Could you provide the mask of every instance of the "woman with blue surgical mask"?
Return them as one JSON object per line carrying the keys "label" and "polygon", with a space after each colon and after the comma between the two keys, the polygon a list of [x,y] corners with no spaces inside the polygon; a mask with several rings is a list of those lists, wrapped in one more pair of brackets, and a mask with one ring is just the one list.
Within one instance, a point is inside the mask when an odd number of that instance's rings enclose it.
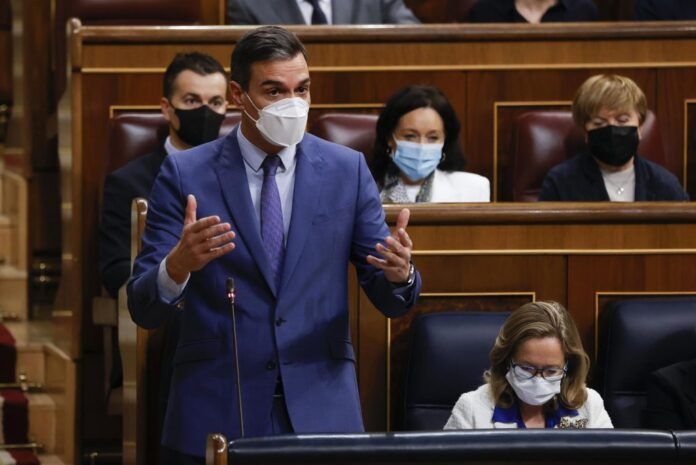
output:
{"label": "woman with blue surgical mask", "polygon": [[578,330],[570,314],[557,302],[532,302],[524,305],[512,313],[503,324],[490,355],[491,367],[484,374],[485,383],[476,390],[462,394],[453,409],[444,429],[558,428],[565,429],[600,428],[614,428],[598,392],[586,387],[586,379],[589,368],[589,358],[583,349]]}
{"label": "woman with blue surgical mask", "polygon": [[461,202],[490,202],[490,183],[485,177],[463,171],[465,161],[458,143],[460,124],[454,111],[444,95],[432,86],[414,85],[402,89],[389,99],[378,120],[374,150],[373,174],[380,189],[382,203]]}

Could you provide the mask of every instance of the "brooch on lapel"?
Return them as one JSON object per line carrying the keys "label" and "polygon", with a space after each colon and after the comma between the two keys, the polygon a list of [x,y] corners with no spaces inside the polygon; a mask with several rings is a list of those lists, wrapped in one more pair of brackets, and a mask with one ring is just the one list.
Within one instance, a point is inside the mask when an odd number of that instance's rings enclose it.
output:
{"label": "brooch on lapel", "polygon": [[587,427],[588,419],[584,418],[577,419],[573,419],[568,417],[562,417],[558,426],[559,429],[584,429]]}

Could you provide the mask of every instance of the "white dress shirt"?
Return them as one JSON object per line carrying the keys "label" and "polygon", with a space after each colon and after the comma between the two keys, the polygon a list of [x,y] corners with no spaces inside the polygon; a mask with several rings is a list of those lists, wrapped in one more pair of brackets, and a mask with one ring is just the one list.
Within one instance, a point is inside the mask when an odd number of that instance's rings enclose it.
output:
{"label": "white dress shirt", "polygon": [[170,155],[177,152],[182,151],[175,147],[171,141],[171,137],[167,136],[164,143],[164,148],[167,155]]}
{"label": "white dress shirt", "polygon": [[[297,3],[306,24],[311,24],[311,20],[313,12],[313,8],[311,4],[305,0],[296,0]],[[319,5],[321,9],[325,15],[327,19],[327,23],[332,25],[332,9],[331,0],[319,0]]]}
{"label": "white dress shirt", "polygon": [[[240,126],[236,126],[236,134],[241,154],[243,158],[250,194],[256,217],[257,231],[261,232],[261,192],[264,175],[262,167],[263,161],[267,154],[251,143],[243,134]],[[276,173],[276,181],[280,195],[284,229],[284,240],[287,241],[292,211],[292,204],[294,189],[296,162],[296,145],[282,149],[278,154],[281,162]],[[190,274],[182,284],[178,284],[170,278],[166,270],[166,257],[160,264],[158,272],[158,288],[161,300],[171,303],[178,299],[187,285]]]}

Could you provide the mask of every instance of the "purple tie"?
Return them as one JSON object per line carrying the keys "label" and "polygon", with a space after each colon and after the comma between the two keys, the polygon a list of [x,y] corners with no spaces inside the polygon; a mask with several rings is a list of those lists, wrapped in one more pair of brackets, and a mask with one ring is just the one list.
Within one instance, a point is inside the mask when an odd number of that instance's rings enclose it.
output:
{"label": "purple tie", "polygon": [[328,24],[328,20],[326,16],[321,8],[319,4],[319,0],[305,0],[312,5],[313,9],[311,20],[312,25],[324,24]]}
{"label": "purple tie", "polygon": [[277,169],[280,163],[280,158],[276,155],[268,155],[264,160],[262,165],[264,173],[264,178],[261,193],[261,235],[269,259],[277,288],[280,283],[280,278],[284,254],[284,226],[279,192],[275,177]]}

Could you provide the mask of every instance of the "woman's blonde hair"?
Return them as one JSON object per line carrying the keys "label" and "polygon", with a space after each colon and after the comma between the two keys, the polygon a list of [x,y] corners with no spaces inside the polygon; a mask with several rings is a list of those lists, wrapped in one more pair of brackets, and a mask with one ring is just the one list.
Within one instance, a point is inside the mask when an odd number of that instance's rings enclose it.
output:
{"label": "woman's blonde hair", "polygon": [[567,373],[561,383],[561,390],[558,400],[566,408],[577,409],[585,403],[587,396],[585,384],[589,368],[589,358],[584,350],[576,325],[568,311],[557,302],[541,302],[526,303],[511,314],[503,324],[490,355],[491,366],[484,376],[490,387],[495,404],[505,408],[510,407],[514,400],[513,391],[505,376],[520,345],[530,338],[556,337],[560,341],[567,364]]}
{"label": "woman's blonde hair", "polygon": [[645,95],[638,85],[628,77],[611,74],[601,74],[590,77],[581,85],[576,94],[572,106],[572,111],[575,122],[584,130],[586,123],[596,116],[603,107],[613,110],[633,110],[638,113],[640,125],[644,123],[647,112],[647,101]]}

